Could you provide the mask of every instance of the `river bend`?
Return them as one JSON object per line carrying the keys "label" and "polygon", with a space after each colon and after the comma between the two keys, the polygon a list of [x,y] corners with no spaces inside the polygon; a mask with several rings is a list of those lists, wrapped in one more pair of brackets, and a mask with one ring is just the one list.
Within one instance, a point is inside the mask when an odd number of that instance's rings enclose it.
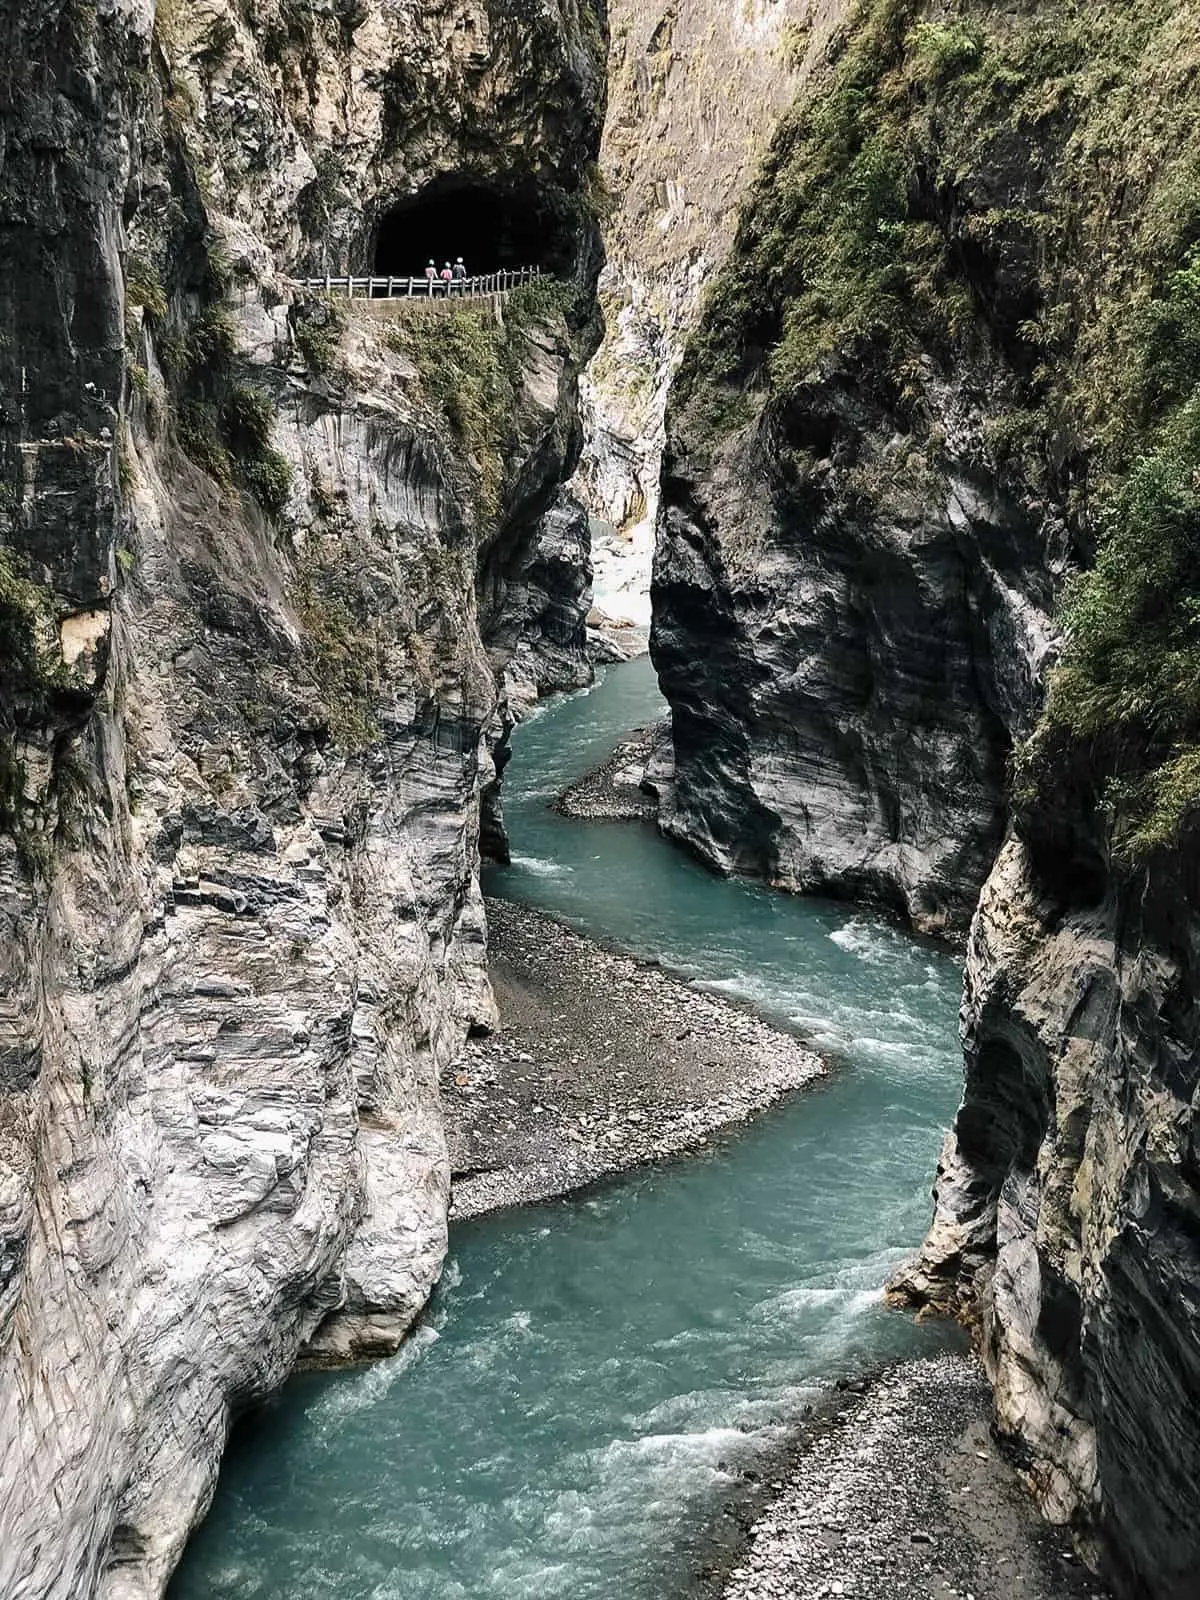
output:
{"label": "river bend", "polygon": [[398,1357],[350,1373],[299,1376],[236,1430],[211,1512],[170,1589],[172,1600],[653,1600],[687,1593],[740,1472],[753,1468],[788,1420],[834,1378],[951,1337],[881,1307],[883,1279],[919,1240],[928,1216],[928,1177],[959,1094],[958,967],[947,957],[852,909],[718,880],[642,825],[568,822],[546,809],[557,790],[603,758],[620,736],[662,709],[647,660],[611,669],[596,689],[550,703],[518,732],[505,786],[515,862],[492,873],[487,890],[553,913],[583,932],[663,961],[696,981],[753,1002],[773,1020],[801,1031],[835,1060],[832,1076],[702,1157],[634,1175],[586,1197],[506,1213],[452,1228],[449,1266],[426,1319]]}

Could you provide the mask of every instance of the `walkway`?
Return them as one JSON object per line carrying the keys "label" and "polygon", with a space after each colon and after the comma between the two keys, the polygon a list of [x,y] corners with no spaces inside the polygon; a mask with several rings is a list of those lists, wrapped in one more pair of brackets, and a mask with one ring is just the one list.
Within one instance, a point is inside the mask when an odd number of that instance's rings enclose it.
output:
{"label": "walkway", "polygon": [[538,267],[498,271],[446,283],[421,277],[378,276],[366,277],[324,277],[292,280],[304,290],[366,299],[421,298],[469,298],[493,297],[540,278],[542,270]]}

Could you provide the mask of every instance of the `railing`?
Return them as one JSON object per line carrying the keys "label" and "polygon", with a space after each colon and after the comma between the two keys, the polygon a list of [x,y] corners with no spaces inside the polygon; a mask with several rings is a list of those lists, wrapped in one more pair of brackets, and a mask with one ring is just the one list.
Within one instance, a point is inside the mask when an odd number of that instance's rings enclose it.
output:
{"label": "railing", "polygon": [[408,298],[433,299],[486,297],[504,293],[541,277],[539,266],[494,272],[445,282],[439,278],[390,276],[308,278],[293,280],[303,290],[371,299]]}

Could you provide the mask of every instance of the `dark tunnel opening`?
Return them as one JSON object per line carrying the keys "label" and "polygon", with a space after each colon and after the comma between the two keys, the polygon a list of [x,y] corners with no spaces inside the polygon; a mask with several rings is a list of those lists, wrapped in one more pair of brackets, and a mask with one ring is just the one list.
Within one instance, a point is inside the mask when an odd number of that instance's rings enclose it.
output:
{"label": "dark tunnel opening", "polygon": [[397,202],[381,215],[375,234],[373,273],[378,276],[422,276],[430,258],[438,268],[461,257],[470,276],[533,266],[564,278],[573,274],[576,252],[576,235],[562,211],[532,185],[510,188],[459,179],[436,180],[416,195]]}

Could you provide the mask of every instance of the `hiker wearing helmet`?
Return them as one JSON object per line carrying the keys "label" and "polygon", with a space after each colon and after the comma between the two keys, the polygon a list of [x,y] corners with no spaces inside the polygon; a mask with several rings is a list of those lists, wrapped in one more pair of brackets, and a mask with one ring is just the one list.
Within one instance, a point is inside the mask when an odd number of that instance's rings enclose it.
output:
{"label": "hiker wearing helmet", "polygon": [[434,292],[438,276],[434,259],[431,258],[428,262],[424,275],[428,286],[428,291],[431,296]]}
{"label": "hiker wearing helmet", "polygon": [[463,257],[459,256],[454,264],[453,273],[454,287],[459,294],[465,294],[467,275]]}

